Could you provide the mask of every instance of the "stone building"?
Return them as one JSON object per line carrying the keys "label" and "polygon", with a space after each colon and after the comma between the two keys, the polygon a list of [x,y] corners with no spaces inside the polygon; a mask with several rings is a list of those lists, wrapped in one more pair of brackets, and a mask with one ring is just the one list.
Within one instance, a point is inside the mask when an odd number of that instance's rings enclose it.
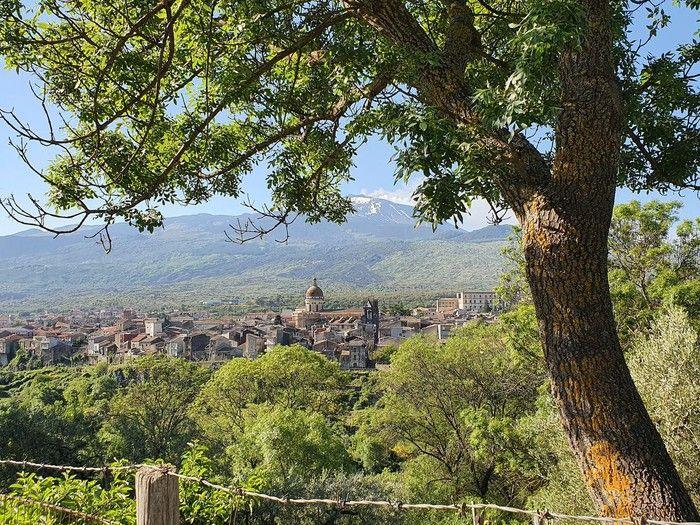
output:
{"label": "stone building", "polygon": [[6,366],[15,356],[19,348],[19,343],[22,338],[15,334],[8,333],[0,338],[0,366]]}
{"label": "stone building", "polygon": [[339,361],[341,369],[362,369],[367,368],[369,360],[367,347],[365,342],[360,339],[354,339],[337,347],[336,354],[339,354]]}
{"label": "stone building", "polygon": [[155,318],[148,318],[144,320],[145,331],[148,336],[153,337],[163,332],[162,320]]}
{"label": "stone building", "polygon": [[460,304],[459,297],[462,294],[458,292],[457,297],[451,298],[441,298],[437,299],[436,304],[436,313],[452,313],[460,308]]}
{"label": "stone building", "polygon": [[310,287],[306,290],[304,302],[304,308],[297,308],[292,314],[292,323],[297,328],[309,328],[320,321],[323,318],[321,314],[325,300],[323,291],[318,285],[316,277],[314,278]]}

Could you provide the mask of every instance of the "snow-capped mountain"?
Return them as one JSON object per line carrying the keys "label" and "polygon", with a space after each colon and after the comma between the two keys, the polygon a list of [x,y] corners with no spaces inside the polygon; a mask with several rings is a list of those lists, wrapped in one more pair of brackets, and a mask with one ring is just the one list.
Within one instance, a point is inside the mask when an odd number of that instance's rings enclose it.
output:
{"label": "snow-capped mountain", "polygon": [[386,222],[415,225],[416,220],[413,216],[414,209],[410,206],[396,203],[384,199],[360,195],[350,197],[357,216],[372,216]]}
{"label": "snow-capped mountain", "polygon": [[384,238],[419,239],[433,239],[450,240],[460,242],[480,242],[507,238],[513,227],[509,225],[489,226],[471,231],[460,228],[456,228],[451,224],[440,225],[434,232],[430,224],[419,224],[412,206],[396,203],[385,199],[360,195],[350,197],[356,213],[348,217],[347,222],[348,227],[359,233],[365,233]]}

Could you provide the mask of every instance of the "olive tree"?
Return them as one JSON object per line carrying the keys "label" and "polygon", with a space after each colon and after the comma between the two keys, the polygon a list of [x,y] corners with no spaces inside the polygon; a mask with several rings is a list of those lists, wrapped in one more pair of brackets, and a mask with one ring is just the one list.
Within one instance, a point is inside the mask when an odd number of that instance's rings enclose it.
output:
{"label": "olive tree", "polygon": [[700,370],[700,345],[697,331],[693,328],[686,313],[679,307],[673,306],[666,309],[654,320],[651,332],[648,336],[639,336],[634,342],[630,365],[633,376],[639,385],[641,394],[647,405],[652,418],[657,425],[668,446],[670,453],[676,462],[688,489],[696,501],[700,500],[700,385],[697,380]]}

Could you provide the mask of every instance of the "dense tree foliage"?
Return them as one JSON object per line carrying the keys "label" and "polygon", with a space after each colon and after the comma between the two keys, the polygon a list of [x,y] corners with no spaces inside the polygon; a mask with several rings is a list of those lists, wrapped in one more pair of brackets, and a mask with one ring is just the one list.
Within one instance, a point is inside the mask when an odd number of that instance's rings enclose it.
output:
{"label": "dense tree foliage", "polygon": [[647,328],[654,314],[663,304],[676,304],[695,314],[700,311],[700,218],[678,222],[678,212],[681,206],[680,202],[667,202],[652,201],[643,205],[636,201],[618,206],[614,211],[610,237],[610,275],[611,289],[617,309],[617,316],[625,334],[633,333],[640,328]]}
{"label": "dense tree foliage", "polygon": [[[133,490],[133,481],[127,476],[117,473],[106,488],[97,480],[83,480],[69,474],[62,478],[42,477],[26,473],[21,475],[11,487],[14,496],[56,505],[90,514],[101,516],[108,520],[129,525],[135,525],[136,506],[132,496]],[[50,525],[62,523],[65,517],[57,513],[47,512],[45,508],[29,504],[21,504],[17,501],[9,499],[0,501],[0,522],[6,525],[26,525],[40,523]]]}
{"label": "dense tree foliage", "polygon": [[208,371],[192,363],[181,361],[172,362],[157,358],[148,357],[139,361],[138,366],[126,368],[117,378],[127,385],[120,389],[110,401],[105,422],[101,428],[99,438],[104,443],[106,458],[124,458],[135,461],[146,458],[174,461],[180,457],[188,442],[197,436],[196,426],[189,414],[189,408],[208,377]]}
{"label": "dense tree foliage", "polygon": [[700,374],[700,342],[697,323],[692,323],[688,315],[682,308],[671,306],[657,314],[648,335],[637,336],[632,345],[630,367],[652,417],[664,436],[670,453],[678,465],[685,482],[696,501],[700,503],[700,464],[697,459],[700,453]]}
{"label": "dense tree foliage", "polygon": [[482,325],[466,328],[449,339],[444,346],[438,347],[430,339],[416,338],[403,344],[391,359],[391,371],[384,376],[379,386],[383,394],[378,406],[365,410],[363,426],[355,439],[360,439],[363,464],[372,469],[382,464],[380,458],[390,456],[389,452],[377,457],[378,448],[383,447],[400,460],[406,476],[404,482],[408,498],[453,501],[468,497],[492,501],[524,502],[526,495],[517,493],[529,485],[519,462],[526,459],[531,444],[517,432],[517,421],[533,409],[538,387],[544,382],[544,371],[539,362],[533,363],[530,355],[520,353],[508,343],[506,334],[501,326]]}
{"label": "dense tree foliage", "polygon": [[338,365],[329,361],[323,356],[296,345],[289,347],[276,347],[255,361],[240,359],[234,360],[224,365],[204,387],[197,397],[194,409],[195,416],[209,443],[215,446],[217,452],[222,453],[228,448],[233,446],[255,420],[273,407],[291,410],[308,410],[336,419],[342,410],[341,403],[347,381],[346,376],[340,372]]}

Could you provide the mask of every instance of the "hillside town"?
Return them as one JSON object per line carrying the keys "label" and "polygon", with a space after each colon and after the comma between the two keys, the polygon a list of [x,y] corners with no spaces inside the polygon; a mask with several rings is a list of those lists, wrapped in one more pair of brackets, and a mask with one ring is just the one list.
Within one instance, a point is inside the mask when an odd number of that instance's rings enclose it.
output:
{"label": "hillside town", "polygon": [[493,319],[500,306],[494,291],[458,292],[455,296],[436,299],[434,307],[413,309],[409,315],[391,315],[382,311],[378,300],[370,299],[356,308],[333,310],[324,308],[326,298],[315,277],[303,296],[303,307],[279,312],[259,312],[215,318],[207,311],[185,312],[175,311],[163,316],[153,316],[129,309],[71,313],[58,315],[46,314],[23,318],[0,316],[0,367],[7,366],[15,360],[30,362],[34,366],[102,364],[120,364],[134,357],[157,354],[217,365],[234,358],[255,358],[273,346],[298,344],[320,353],[339,364],[342,369],[366,369],[375,367],[377,355],[387,347],[397,346],[403,340],[417,334],[428,334],[443,342],[453,329],[476,317]]}

